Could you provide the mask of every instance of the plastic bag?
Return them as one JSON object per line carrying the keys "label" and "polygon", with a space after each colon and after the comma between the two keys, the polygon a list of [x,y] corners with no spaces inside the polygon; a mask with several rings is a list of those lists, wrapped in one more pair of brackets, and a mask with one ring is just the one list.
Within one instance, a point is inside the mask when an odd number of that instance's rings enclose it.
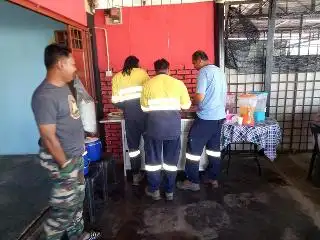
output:
{"label": "plastic bag", "polygon": [[81,81],[77,76],[74,82],[74,87],[76,91],[77,102],[79,109],[83,125],[86,132],[95,134],[97,131],[96,111],[95,106],[94,100],[88,93],[84,87]]}

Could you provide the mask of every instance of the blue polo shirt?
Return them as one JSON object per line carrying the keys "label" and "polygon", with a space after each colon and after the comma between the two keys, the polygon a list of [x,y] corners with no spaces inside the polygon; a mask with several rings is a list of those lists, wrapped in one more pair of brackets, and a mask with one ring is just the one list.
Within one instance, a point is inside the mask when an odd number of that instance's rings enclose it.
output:
{"label": "blue polo shirt", "polygon": [[199,109],[197,113],[198,117],[205,120],[220,120],[226,118],[225,107],[226,103],[227,87],[225,76],[222,70],[218,67],[214,65],[208,65],[201,68],[199,71],[197,79],[197,93],[204,94],[204,99],[199,105]]}

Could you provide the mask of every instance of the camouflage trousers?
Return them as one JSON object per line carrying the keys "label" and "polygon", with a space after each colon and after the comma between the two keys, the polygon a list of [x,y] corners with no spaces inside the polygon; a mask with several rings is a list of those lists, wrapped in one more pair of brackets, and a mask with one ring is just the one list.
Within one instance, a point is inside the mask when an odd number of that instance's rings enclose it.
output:
{"label": "camouflage trousers", "polygon": [[63,235],[66,232],[70,240],[77,239],[80,237],[83,231],[83,217],[82,219],[83,204],[85,193],[85,185],[83,173],[83,157],[73,158],[70,164],[75,164],[75,170],[66,176],[61,175],[57,164],[51,159],[45,158],[41,158],[41,165],[49,171],[49,174],[52,180],[53,186],[49,203],[51,208],[49,216],[44,225],[44,234],[43,238],[49,240],[59,240]]}

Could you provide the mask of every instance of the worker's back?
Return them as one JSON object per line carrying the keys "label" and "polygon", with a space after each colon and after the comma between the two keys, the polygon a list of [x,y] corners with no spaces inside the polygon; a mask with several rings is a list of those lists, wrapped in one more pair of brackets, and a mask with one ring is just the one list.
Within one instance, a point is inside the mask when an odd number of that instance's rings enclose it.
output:
{"label": "worker's back", "polygon": [[209,64],[209,65],[202,67],[199,72],[197,79],[197,93],[201,93],[204,94],[204,98],[199,104],[199,110],[197,113],[198,117],[205,120],[220,120],[225,118],[225,109],[227,89],[227,85],[224,73],[220,68],[214,65]]}
{"label": "worker's back", "polygon": [[188,109],[191,104],[187,89],[183,82],[165,74],[159,74],[146,83],[144,86],[141,99],[141,106],[143,111],[148,112],[147,125],[146,133],[154,138],[159,139],[168,140],[177,138],[181,133],[181,121],[180,112],[181,108]]}
{"label": "worker's back", "polygon": [[149,80],[149,76],[143,69],[139,68],[133,68],[129,74],[124,73],[120,72],[115,75],[112,80],[112,102],[117,106],[123,110],[125,119],[130,120],[142,118],[144,114],[143,113],[140,106],[140,100],[142,89],[144,83]]}

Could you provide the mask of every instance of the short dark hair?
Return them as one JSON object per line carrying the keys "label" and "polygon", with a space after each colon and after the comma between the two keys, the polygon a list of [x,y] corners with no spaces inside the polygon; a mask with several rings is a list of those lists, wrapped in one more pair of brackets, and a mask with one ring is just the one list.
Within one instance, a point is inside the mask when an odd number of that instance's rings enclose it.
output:
{"label": "short dark hair", "polygon": [[200,50],[199,50],[195,52],[194,52],[192,56],[192,60],[196,60],[200,59],[206,61],[208,60],[208,56],[207,55],[204,51]]}
{"label": "short dark hair", "polygon": [[45,48],[44,55],[44,62],[47,69],[49,69],[53,67],[60,58],[65,57],[69,57],[70,53],[71,55],[71,50],[67,47],[63,45],[55,44],[50,44]]}
{"label": "short dark hair", "polygon": [[125,60],[122,71],[123,76],[124,75],[129,75],[131,74],[131,70],[134,68],[138,68],[139,64],[139,59],[135,56],[128,56]]}
{"label": "short dark hair", "polygon": [[167,70],[169,69],[169,65],[170,65],[168,61],[166,59],[162,58],[163,59],[156,60],[154,63],[154,67],[156,72],[162,71],[163,70]]}

